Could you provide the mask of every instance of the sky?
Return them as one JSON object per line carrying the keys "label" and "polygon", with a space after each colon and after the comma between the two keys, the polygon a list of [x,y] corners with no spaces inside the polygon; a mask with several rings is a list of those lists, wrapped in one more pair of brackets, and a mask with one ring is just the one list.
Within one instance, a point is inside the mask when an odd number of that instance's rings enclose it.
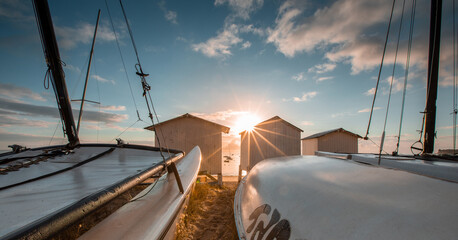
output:
{"label": "sky", "polygon": [[[123,2],[144,72],[149,74],[147,80],[151,87],[150,91],[159,120],[164,121],[188,113],[230,127],[231,132],[223,137],[223,151],[236,152],[240,144],[241,120],[254,117],[260,121],[279,116],[303,130],[302,137],[340,127],[365,137],[375,87],[379,70],[392,2],[384,0],[338,0],[334,1],[290,0],[237,0],[191,1],[139,0]],[[81,142],[114,142],[117,137],[129,143],[153,145],[154,134],[142,128],[151,125],[140,82],[135,73],[136,57],[119,2],[111,0],[103,1],[66,1],[48,0],[71,99],[81,99],[97,13],[101,8],[101,17],[90,74],[86,99],[101,103],[85,105],[80,134]],[[46,66],[31,1],[21,0],[0,0],[0,150],[8,149],[8,145],[17,144],[33,147],[65,143],[53,92],[45,87]],[[411,14],[412,0],[406,0],[403,12],[403,1],[397,0],[396,4],[369,135],[370,140],[359,140],[359,152],[378,152],[387,108],[388,112],[384,150],[389,153],[395,150],[399,129]],[[410,145],[419,140],[425,101],[430,2],[418,0],[415,9],[415,18],[400,146],[400,153],[410,153]],[[453,147],[453,35],[452,0],[444,0],[440,73],[436,122],[437,136],[435,150]],[[80,102],[72,102],[74,117],[78,116]],[[387,104],[393,71],[394,75],[390,105]],[[395,55],[400,25],[398,52],[396,62]]]}

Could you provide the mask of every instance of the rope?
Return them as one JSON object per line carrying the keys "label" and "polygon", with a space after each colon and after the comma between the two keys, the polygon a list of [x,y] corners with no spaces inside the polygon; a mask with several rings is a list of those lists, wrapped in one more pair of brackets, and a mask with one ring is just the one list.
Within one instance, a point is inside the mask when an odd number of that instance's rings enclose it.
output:
{"label": "rope", "polygon": [[416,4],[416,0],[413,0],[412,5],[411,13],[411,17],[409,33],[408,48],[407,52],[406,65],[404,80],[403,93],[402,98],[401,111],[399,128],[398,137],[395,153],[397,155],[399,151],[399,149],[401,134],[403,118],[404,111],[405,105],[405,100],[406,92],[408,77],[410,62],[411,50],[413,34],[414,25],[415,13]]}
{"label": "rope", "polygon": [[133,100],[137,115],[138,119],[140,119],[140,117],[136,102],[134,96],[130,81],[127,71],[122,53],[120,47],[117,35],[112,19],[109,9],[108,5],[107,0],[105,0],[105,5],[106,3],[107,10],[112,28],[115,38],[117,45],[118,50],[120,55],[123,67],[126,77],[130,91],[132,99]]}
{"label": "rope", "polygon": [[[387,104],[385,119],[384,121],[383,134],[382,136],[384,136],[385,134],[386,127],[389,110],[391,97],[392,93],[392,89],[394,78],[397,60],[398,50],[400,40],[400,36],[402,28],[403,18],[404,14],[405,0],[403,2],[402,12],[401,14],[400,25],[398,33],[397,43],[395,53],[395,57],[393,65],[392,75],[391,78],[389,94]],[[382,142],[381,144],[380,155],[382,151],[384,138],[382,137]],[[380,163],[380,158],[379,160],[379,165]]]}
{"label": "rope", "polygon": [[375,102],[378,89],[381,75],[384,59],[386,53],[386,49],[392,20],[394,10],[395,2],[397,0],[393,0],[393,2],[390,17],[386,35],[382,57],[378,74],[377,82],[376,85],[373,99],[371,109],[368,125],[366,133],[364,138],[363,139],[367,140],[370,128],[372,118]]}

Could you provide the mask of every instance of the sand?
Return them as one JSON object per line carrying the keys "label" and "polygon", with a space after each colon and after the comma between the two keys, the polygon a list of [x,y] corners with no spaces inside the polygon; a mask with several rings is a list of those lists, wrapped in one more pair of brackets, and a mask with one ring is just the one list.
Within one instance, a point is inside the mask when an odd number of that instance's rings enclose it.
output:
{"label": "sand", "polygon": [[238,239],[234,218],[233,209],[233,203],[237,182],[225,182],[221,187],[217,185],[206,183],[197,183],[190,199],[188,205],[181,216],[177,228],[175,239],[233,239]]}

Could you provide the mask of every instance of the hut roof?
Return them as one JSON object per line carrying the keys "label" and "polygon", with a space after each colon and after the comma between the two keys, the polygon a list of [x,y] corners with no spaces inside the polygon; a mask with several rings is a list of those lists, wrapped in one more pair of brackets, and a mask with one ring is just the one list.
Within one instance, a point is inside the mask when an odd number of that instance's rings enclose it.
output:
{"label": "hut roof", "polygon": [[317,138],[330,134],[336,132],[340,132],[349,134],[354,136],[358,138],[363,138],[360,135],[356,134],[353,133],[346,130],[342,128],[337,128],[339,129],[335,129],[322,132],[314,134],[304,138],[301,139],[303,140]]}
{"label": "hut roof", "polygon": [[185,114],[180,116],[160,123],[155,125],[150,125],[152,126],[145,127],[145,129],[153,131],[155,131],[155,128],[161,126],[166,125],[172,122],[173,122],[187,118],[191,118],[199,120],[205,122],[213,124],[215,126],[220,128],[222,133],[223,132],[227,134],[228,133],[229,133],[230,128],[213,122],[197,117],[192,115],[188,113]]}
{"label": "hut roof", "polygon": [[[272,122],[281,121],[285,123],[289,126],[301,132],[303,132],[303,130],[299,128],[294,125],[283,119],[278,116],[275,116],[271,118],[257,124],[255,127],[261,128],[262,125],[267,124]],[[243,131],[238,134],[242,134],[247,131]]]}

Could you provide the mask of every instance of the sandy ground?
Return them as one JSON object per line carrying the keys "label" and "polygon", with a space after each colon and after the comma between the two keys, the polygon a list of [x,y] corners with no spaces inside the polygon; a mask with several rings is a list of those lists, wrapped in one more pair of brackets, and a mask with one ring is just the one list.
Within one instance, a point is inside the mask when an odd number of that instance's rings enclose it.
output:
{"label": "sandy ground", "polygon": [[237,185],[237,177],[233,178],[223,178],[224,183],[222,187],[206,183],[197,183],[192,194],[187,207],[184,211],[177,226],[176,239],[238,239],[234,218],[233,209],[233,203],[235,192]]}

